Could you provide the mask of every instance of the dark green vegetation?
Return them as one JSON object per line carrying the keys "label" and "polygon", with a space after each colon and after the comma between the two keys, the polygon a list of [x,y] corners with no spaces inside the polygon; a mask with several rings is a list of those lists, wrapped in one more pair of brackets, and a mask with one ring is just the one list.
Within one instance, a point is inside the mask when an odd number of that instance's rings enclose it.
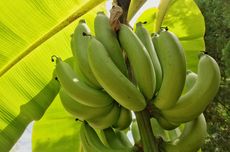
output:
{"label": "dark green vegetation", "polygon": [[196,0],[196,1],[202,12],[204,16],[206,24],[206,32],[205,36],[206,50],[211,56],[215,58],[219,65],[221,70],[221,74],[222,78],[221,85],[219,92],[214,100],[205,111],[205,116],[207,121],[208,127],[208,131],[209,135],[206,141],[206,143],[202,148],[202,150],[207,152],[214,151],[222,152],[227,151],[230,149],[230,115],[230,8],[230,0]]}

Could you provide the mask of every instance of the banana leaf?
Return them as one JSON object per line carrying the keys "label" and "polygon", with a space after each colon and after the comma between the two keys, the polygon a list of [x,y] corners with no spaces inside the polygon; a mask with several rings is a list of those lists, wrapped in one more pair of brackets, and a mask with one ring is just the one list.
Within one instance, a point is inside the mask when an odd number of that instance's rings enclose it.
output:
{"label": "banana leaf", "polygon": [[[100,5],[105,0],[91,0],[87,1],[81,0],[56,1],[44,0],[20,0],[12,1],[2,0],[0,4],[0,81],[0,148],[2,152],[9,151],[22,134],[29,123],[35,120],[39,120],[43,115],[58,93],[59,85],[55,79],[53,79],[53,70],[55,65],[51,61],[51,56],[54,55],[60,56],[64,59],[71,56],[70,45],[70,36],[74,29],[77,23],[75,20],[82,16],[88,20],[88,24],[92,27],[93,21],[92,19],[98,10],[102,10]],[[48,127],[40,128],[41,130]]]}

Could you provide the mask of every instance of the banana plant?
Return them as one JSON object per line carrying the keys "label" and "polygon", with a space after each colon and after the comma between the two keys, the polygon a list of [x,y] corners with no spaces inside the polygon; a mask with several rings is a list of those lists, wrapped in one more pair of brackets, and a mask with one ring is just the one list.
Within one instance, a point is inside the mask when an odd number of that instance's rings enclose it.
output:
{"label": "banana plant", "polygon": [[[80,134],[82,129],[81,127],[82,123],[65,111],[58,94],[60,89],[60,85],[54,78],[57,74],[54,72],[55,64],[50,61],[53,55],[61,56],[63,60],[71,57],[71,37],[78,22],[82,19],[86,20],[90,30],[94,34],[94,19],[97,13],[102,11],[106,12],[106,4],[111,4],[111,1],[101,0],[90,0],[86,1],[82,0],[55,1],[41,0],[23,0],[17,1],[1,0],[0,5],[0,84],[0,149],[4,152],[10,151],[30,123],[34,123],[32,131],[32,151],[66,151],[70,152],[75,151],[81,151],[80,141],[88,139]],[[150,33],[154,33],[161,26],[166,26],[178,36],[187,56],[187,66],[191,69],[195,71],[198,60],[196,56],[197,52],[204,50],[204,42],[203,38],[205,30],[204,25],[204,19],[200,11],[193,0],[175,0],[169,1],[161,0],[159,7],[147,9],[140,15],[136,22],[147,23],[143,25]],[[132,0],[128,12],[128,22],[140,8],[144,5],[145,0],[139,2]],[[148,3],[154,3],[154,0],[149,0]]]}

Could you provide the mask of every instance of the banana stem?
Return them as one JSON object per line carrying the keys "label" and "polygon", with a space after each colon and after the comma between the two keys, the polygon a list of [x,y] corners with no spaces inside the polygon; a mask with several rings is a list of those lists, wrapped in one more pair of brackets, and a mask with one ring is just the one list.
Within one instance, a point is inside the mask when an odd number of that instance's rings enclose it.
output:
{"label": "banana stem", "polygon": [[135,113],[137,122],[141,138],[143,146],[144,152],[159,152],[156,139],[155,138],[153,134],[153,132],[151,126],[150,120],[150,116],[147,110],[142,110],[144,111],[136,112]]}

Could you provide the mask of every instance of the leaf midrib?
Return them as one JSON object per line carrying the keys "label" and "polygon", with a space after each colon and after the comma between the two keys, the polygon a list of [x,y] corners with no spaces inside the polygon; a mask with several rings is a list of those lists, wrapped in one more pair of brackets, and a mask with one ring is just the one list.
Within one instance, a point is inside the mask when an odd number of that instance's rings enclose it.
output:
{"label": "leaf midrib", "polygon": [[32,52],[38,47],[45,42],[50,38],[69,25],[74,21],[83,15],[87,13],[87,12],[100,4],[106,0],[89,0],[73,13],[66,18],[62,21],[56,25],[46,33],[43,35],[23,51],[19,54],[7,64],[0,70],[0,77],[1,77],[6,73],[14,66],[18,63],[25,57],[27,56]]}

